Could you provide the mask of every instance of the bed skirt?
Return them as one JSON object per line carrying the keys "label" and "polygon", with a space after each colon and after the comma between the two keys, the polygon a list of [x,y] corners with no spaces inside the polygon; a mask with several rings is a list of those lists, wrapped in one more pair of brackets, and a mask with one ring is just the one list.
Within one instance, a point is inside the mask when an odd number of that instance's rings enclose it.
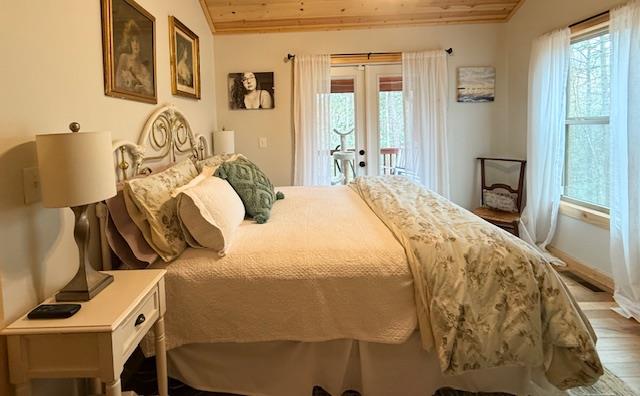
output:
{"label": "bed skirt", "polygon": [[444,376],[441,372],[435,353],[426,351],[420,347],[420,335],[416,332],[404,343],[395,345],[344,340],[309,343],[301,342],[224,343],[208,344],[190,344],[168,351],[169,375],[199,390],[223,392],[253,396],[293,396],[310,395],[314,386],[320,386],[332,395],[341,395],[344,390],[355,390],[366,396],[420,396],[431,395],[439,389],[446,387],[475,392],[502,392],[520,395],[544,395],[565,394],[556,390],[544,378],[543,370],[512,367],[476,371],[457,376]]}

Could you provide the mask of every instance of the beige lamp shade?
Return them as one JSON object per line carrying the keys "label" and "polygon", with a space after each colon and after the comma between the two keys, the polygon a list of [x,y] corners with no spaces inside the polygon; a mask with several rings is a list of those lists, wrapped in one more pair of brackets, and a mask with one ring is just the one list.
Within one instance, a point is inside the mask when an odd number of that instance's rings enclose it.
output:
{"label": "beige lamp shade", "polygon": [[213,132],[213,151],[215,155],[224,154],[229,154],[235,152],[235,138],[234,140],[235,131],[223,130]]}
{"label": "beige lamp shade", "polygon": [[116,195],[116,184],[113,160],[111,136],[110,132],[76,132],[74,133],[46,134],[36,136],[36,142],[43,206],[53,208],[78,206],[97,202]]}

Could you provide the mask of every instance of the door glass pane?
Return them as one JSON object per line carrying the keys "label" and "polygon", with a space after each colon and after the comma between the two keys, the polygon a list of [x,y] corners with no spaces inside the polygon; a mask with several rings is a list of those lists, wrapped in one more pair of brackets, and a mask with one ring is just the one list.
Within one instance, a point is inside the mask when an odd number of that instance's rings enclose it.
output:
{"label": "door glass pane", "polygon": [[380,174],[395,174],[404,144],[404,123],[403,106],[402,83],[402,77],[380,77],[379,82],[378,112],[380,156],[379,165],[379,170]]}
{"label": "door glass pane", "polygon": [[610,184],[609,169],[609,125],[568,125],[567,137],[565,195],[574,199],[605,207],[609,207],[609,188]]}
{"label": "door glass pane", "polygon": [[[330,101],[330,140],[331,154],[335,150],[355,150],[356,144],[356,133],[355,128],[356,124],[355,103],[355,82],[353,78],[338,77],[332,79]],[[339,183],[344,175],[345,170],[341,168],[342,164],[330,157],[328,163],[331,168],[331,173],[333,177],[332,183]],[[341,147],[341,136],[336,131],[342,134],[349,133],[346,138],[345,148]],[[349,172],[353,175],[355,169],[355,163]]]}
{"label": "door glass pane", "polygon": [[353,131],[347,138],[347,149],[355,149],[355,105],[354,82],[353,78],[340,78],[332,80],[331,93],[330,97],[331,137],[330,141],[332,150],[336,148],[340,143],[340,136],[332,131],[336,130],[341,133]]}

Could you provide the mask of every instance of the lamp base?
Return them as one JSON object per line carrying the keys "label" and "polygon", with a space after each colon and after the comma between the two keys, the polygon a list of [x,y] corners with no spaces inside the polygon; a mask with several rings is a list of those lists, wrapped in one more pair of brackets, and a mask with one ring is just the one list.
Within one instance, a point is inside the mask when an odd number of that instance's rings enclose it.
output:
{"label": "lamp base", "polygon": [[87,301],[91,299],[113,281],[113,275],[102,273],[95,270],[90,263],[88,254],[89,248],[89,232],[90,228],[88,216],[88,211],[89,205],[82,205],[71,208],[75,216],[74,237],[79,249],[79,268],[73,279],[56,295],[56,301],[60,302],[75,301]]}
{"label": "lamp base", "polygon": [[87,279],[87,285],[86,289],[79,290],[75,288],[73,280],[66,286],[57,293],[55,298],[57,302],[85,301],[89,301],[113,281],[113,275],[101,273],[94,270],[95,276],[91,279]]}

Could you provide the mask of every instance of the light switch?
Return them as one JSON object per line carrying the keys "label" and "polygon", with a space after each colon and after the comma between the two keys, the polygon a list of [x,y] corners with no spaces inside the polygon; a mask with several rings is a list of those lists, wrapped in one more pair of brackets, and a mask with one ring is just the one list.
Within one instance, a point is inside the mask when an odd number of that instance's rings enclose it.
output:
{"label": "light switch", "polygon": [[259,148],[267,148],[267,138],[265,137],[260,137],[259,140]]}
{"label": "light switch", "polygon": [[38,169],[37,167],[31,167],[29,168],[24,168],[23,171],[24,197],[24,203],[28,205],[41,200],[41,188],[39,176]]}

